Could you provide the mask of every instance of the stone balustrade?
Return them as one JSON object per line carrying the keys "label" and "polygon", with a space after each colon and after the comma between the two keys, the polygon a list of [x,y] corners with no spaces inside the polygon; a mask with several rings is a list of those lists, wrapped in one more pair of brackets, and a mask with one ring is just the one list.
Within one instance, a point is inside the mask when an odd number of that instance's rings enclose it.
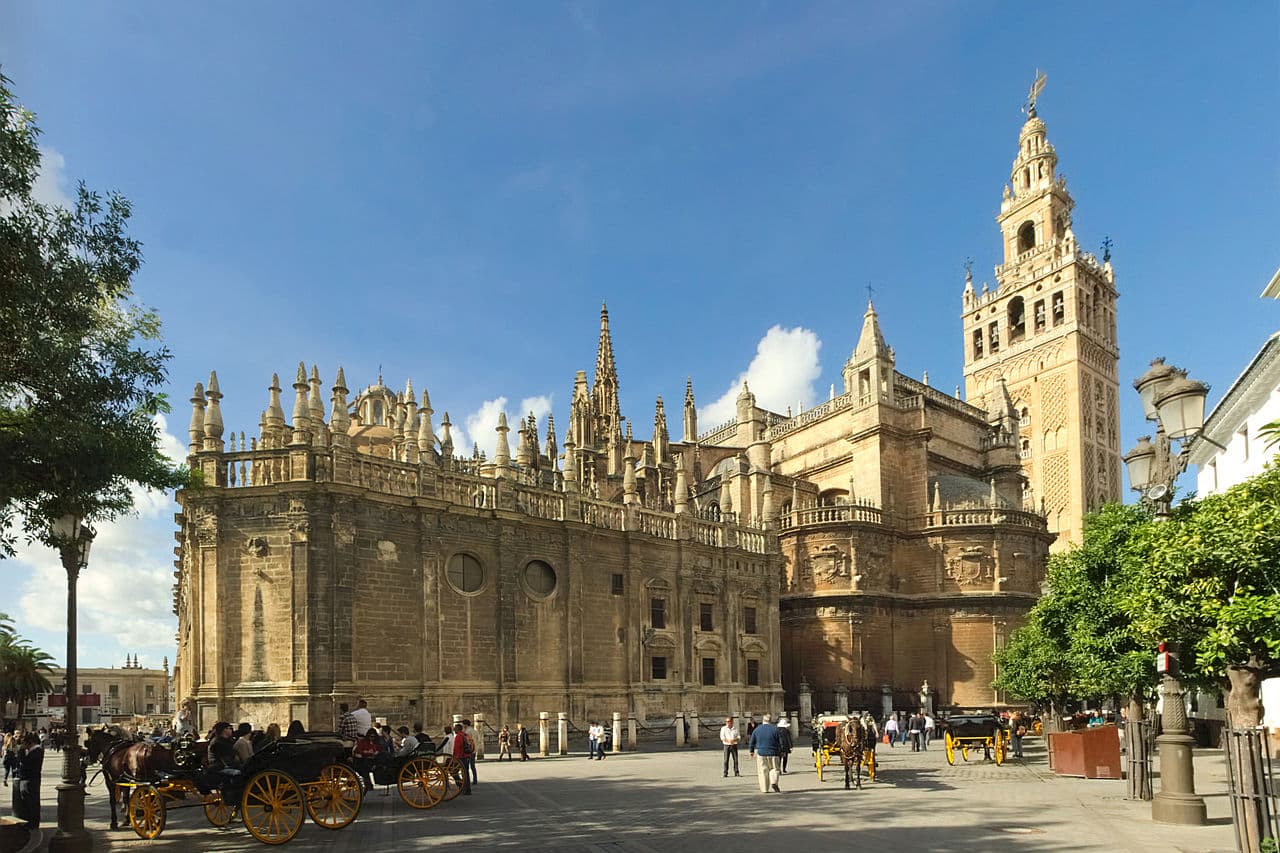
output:
{"label": "stone balustrade", "polygon": [[868,503],[856,502],[852,504],[841,504],[800,509],[781,515],[779,519],[779,526],[781,530],[810,525],[855,522],[874,524],[884,524],[884,513],[882,509]]}
{"label": "stone balustrade", "polygon": [[1001,507],[975,507],[973,508],[951,508],[931,511],[917,518],[915,525],[921,528],[930,528],[964,526],[1010,525],[1029,528],[1044,529],[1045,519],[1037,513]]}

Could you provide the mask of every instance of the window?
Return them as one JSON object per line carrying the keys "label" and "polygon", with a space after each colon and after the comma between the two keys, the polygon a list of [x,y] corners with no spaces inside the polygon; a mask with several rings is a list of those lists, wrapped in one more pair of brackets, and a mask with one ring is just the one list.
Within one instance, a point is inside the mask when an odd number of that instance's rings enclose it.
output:
{"label": "window", "polygon": [[973,331],[973,355],[974,359],[978,359],[982,358],[984,353],[983,340],[983,334],[981,329]]}
{"label": "window", "polygon": [[92,715],[92,708],[80,708],[81,723],[88,724],[93,722]]}
{"label": "window", "polygon": [[155,692],[155,688],[153,684],[145,685],[145,697],[149,699],[154,698]]}
{"label": "window", "polygon": [[744,632],[750,634],[757,634],[757,611],[755,607],[744,607]]}
{"label": "window", "polygon": [[1007,312],[1007,318],[1010,344],[1017,343],[1025,337],[1025,306],[1023,298],[1019,296],[1010,300]]}
{"label": "window", "polygon": [[1245,427],[1239,430],[1237,434],[1240,439],[1243,453],[1242,460],[1247,462],[1250,457],[1250,450],[1248,429],[1247,424]]}
{"label": "window", "polygon": [[[1036,246],[1035,227],[1033,222],[1027,221],[1019,228],[1018,235],[1018,249],[1019,253],[1028,252]],[[1027,176],[1029,180],[1029,171]]]}
{"label": "window", "polygon": [[383,405],[380,401],[374,401],[372,408],[372,418],[373,424],[379,425],[383,425],[384,418]]}
{"label": "window", "polygon": [[1034,305],[1034,331],[1038,333],[1042,331],[1046,328],[1046,313],[1044,300],[1037,300]]}
{"label": "window", "polygon": [[1025,427],[1030,425],[1031,421],[1028,407],[1022,407],[1019,414],[1020,422],[1020,426]]}
{"label": "window", "polygon": [[1021,440],[1020,457],[1022,459],[1029,459],[1032,455],[1032,450],[1030,441],[1026,439]]}
{"label": "window", "polygon": [[651,678],[654,680],[665,680],[667,677],[667,658],[664,656],[655,656],[651,658]]}
{"label": "window", "polygon": [[[111,699],[119,699],[119,684],[110,684],[108,688],[108,694]],[[148,692],[150,695],[151,686],[148,686]]]}
{"label": "window", "polygon": [[747,659],[746,664],[746,673],[748,686],[759,686],[760,681],[759,668],[759,659]]}
{"label": "window", "polygon": [[539,560],[533,560],[524,568],[524,581],[530,593],[537,596],[545,597],[550,595],[556,589],[556,574],[552,567],[546,562]]}
{"label": "window", "polygon": [[650,615],[651,627],[655,629],[662,629],[666,627],[665,599],[659,598],[652,598],[650,604]]}
{"label": "window", "polygon": [[146,703],[146,714],[150,715],[155,713],[155,707],[154,703]]}
{"label": "window", "polygon": [[615,596],[620,596],[624,594],[624,579],[622,574],[615,573],[611,575],[611,594]]}
{"label": "window", "polygon": [[479,560],[470,554],[455,554],[450,560],[447,571],[447,578],[449,582],[457,591],[468,594],[478,592],[484,583],[484,574],[483,567]]}
{"label": "window", "polygon": [[1000,347],[999,328],[998,322],[994,322],[989,325],[989,349],[992,354],[998,353]]}
{"label": "window", "polygon": [[81,683],[82,691],[81,689],[82,694],[90,694],[93,692],[91,684],[87,683]]}
{"label": "window", "polygon": [[700,630],[705,631],[714,631],[714,604],[704,602],[700,604]]}
{"label": "window", "polygon": [[701,662],[702,670],[702,685],[707,686],[714,686],[716,683],[716,658],[702,658]]}
{"label": "window", "polygon": [[1052,295],[1052,304],[1053,324],[1055,327],[1065,322],[1065,306],[1063,293],[1060,291]]}

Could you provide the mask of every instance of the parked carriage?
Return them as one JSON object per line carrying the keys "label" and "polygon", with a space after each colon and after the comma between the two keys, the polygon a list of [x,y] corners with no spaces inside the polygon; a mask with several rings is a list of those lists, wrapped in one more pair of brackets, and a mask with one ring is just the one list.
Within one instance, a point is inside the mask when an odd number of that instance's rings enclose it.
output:
{"label": "parked carriage", "polygon": [[238,775],[227,775],[200,767],[196,751],[181,746],[175,755],[176,769],[149,780],[121,780],[116,785],[129,791],[127,810],[130,824],[141,838],[155,839],[165,828],[167,810],[176,807],[202,805],[207,819],[216,827],[226,826],[238,815],[252,836],[262,843],[280,844],[293,839],[308,814],[319,827],[338,831],[355,821],[363,801],[363,785],[349,762],[349,749],[336,734],[314,733],[269,743],[250,758]]}
{"label": "parked carriage", "polygon": [[[843,765],[844,760],[841,748],[840,728],[850,719],[847,715],[820,715],[813,720],[812,726],[814,735],[813,745],[815,766],[819,782],[823,781],[823,769],[831,765],[833,756],[838,764]],[[876,767],[874,744],[862,751],[862,765],[867,768],[869,781],[875,781]]]}
{"label": "parked carriage", "polygon": [[948,763],[954,765],[957,751],[963,760],[968,762],[970,751],[982,750],[984,760],[994,760],[997,765],[1003,764],[1008,754],[1011,734],[996,715],[974,713],[951,716],[945,720],[945,747]]}
{"label": "parked carriage", "polygon": [[461,760],[451,755],[439,754],[433,744],[427,742],[422,744],[410,754],[402,757],[380,757],[373,765],[372,774],[375,784],[388,786],[395,785],[402,800],[412,808],[428,810],[441,802],[454,799],[463,789],[462,774],[467,772]]}

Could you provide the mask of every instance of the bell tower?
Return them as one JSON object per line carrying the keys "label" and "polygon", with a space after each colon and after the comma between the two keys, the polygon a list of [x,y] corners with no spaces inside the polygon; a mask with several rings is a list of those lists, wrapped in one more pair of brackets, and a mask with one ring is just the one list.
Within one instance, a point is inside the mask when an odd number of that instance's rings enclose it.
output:
{"label": "bell tower", "polygon": [[984,407],[999,394],[1002,378],[1018,414],[1018,449],[1029,484],[1028,504],[1047,515],[1050,532],[1056,532],[1055,552],[1081,541],[1084,514],[1121,499],[1119,425],[1118,352],[1116,337],[1116,287],[1108,248],[1101,260],[1081,250],[1072,229],[1073,202],[1064,177],[1057,174],[1058,156],[1036,111],[1036,101],[1045,82],[1040,74],[1031,90],[1015,157],[997,218],[1003,245],[1003,262],[995,268],[996,288],[976,291],[968,273],[962,297],[966,397],[970,403]]}

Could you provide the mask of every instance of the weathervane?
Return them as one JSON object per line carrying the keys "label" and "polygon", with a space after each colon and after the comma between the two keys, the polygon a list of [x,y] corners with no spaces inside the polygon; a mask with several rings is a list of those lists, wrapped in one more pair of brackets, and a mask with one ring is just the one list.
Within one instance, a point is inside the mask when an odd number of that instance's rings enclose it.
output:
{"label": "weathervane", "polygon": [[973,259],[967,256],[963,264],[966,271],[966,278],[971,279],[972,273]]}
{"label": "weathervane", "polygon": [[1038,99],[1044,88],[1046,81],[1046,75],[1037,69],[1035,78],[1031,86],[1028,94],[1027,103],[1023,111],[1030,117],[1036,117],[1036,104]]}
{"label": "weathervane", "polygon": [[870,304],[873,300],[874,290],[872,286],[869,282],[867,286],[868,300]]}
{"label": "weathervane", "polygon": [[1108,236],[1102,241],[1103,255],[1103,259],[1104,263],[1110,261],[1111,255],[1111,249],[1113,245],[1111,238]]}

